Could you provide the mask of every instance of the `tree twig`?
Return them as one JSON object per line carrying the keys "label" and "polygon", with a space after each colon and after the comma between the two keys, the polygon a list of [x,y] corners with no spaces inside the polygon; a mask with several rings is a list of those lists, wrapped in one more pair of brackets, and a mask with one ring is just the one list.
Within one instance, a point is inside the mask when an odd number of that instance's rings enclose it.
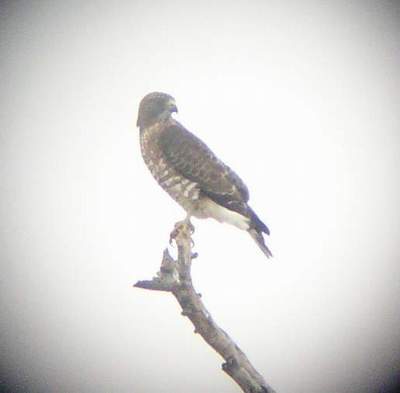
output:
{"label": "tree twig", "polygon": [[200,334],[207,343],[226,360],[222,365],[222,369],[236,382],[245,393],[276,393],[252,365],[244,353],[234,342],[225,331],[216,324],[204,305],[199,294],[194,289],[191,276],[191,262],[196,255],[192,253],[191,227],[186,223],[177,223],[171,235],[178,247],[178,258],[176,262],[171,256],[166,248],[164,252],[160,270],[152,280],[138,281],[134,286],[140,288],[170,292],[175,296],[182,309],[182,314],[190,319],[195,328],[195,333]]}

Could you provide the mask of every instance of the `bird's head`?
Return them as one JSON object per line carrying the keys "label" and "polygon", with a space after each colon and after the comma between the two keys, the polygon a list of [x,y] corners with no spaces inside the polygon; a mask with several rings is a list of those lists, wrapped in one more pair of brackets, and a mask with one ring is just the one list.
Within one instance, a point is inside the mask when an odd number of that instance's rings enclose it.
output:
{"label": "bird's head", "polygon": [[173,97],[165,93],[158,92],[154,92],[146,95],[140,102],[137,122],[137,126],[142,129],[151,125],[159,121],[163,121],[169,118],[173,112],[177,112],[177,109],[175,101]]}

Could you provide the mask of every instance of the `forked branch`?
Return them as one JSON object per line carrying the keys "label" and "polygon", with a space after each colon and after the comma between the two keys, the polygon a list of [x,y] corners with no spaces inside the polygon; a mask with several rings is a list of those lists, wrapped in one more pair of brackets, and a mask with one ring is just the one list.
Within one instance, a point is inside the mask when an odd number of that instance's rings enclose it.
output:
{"label": "forked branch", "polygon": [[182,315],[187,316],[195,327],[195,332],[201,335],[205,341],[223,357],[225,361],[221,367],[240,387],[244,393],[276,393],[273,389],[267,384],[261,374],[257,372],[241,349],[237,346],[227,333],[216,324],[204,305],[199,294],[194,289],[191,276],[191,261],[198,255],[192,254],[191,228],[186,222],[176,224],[176,226],[170,237],[176,242],[178,249],[178,257],[176,261],[171,257],[167,249],[164,252],[160,270],[152,280],[138,281],[134,286],[140,288],[170,292],[176,297],[182,309]]}

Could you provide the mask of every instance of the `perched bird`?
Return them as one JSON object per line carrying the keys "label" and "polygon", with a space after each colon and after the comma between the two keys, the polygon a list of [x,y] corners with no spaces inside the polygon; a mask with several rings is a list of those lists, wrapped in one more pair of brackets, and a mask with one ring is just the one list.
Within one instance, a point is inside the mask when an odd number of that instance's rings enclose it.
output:
{"label": "perched bird", "polygon": [[189,222],[191,216],[198,218],[213,218],[220,222],[226,222],[248,232],[266,256],[271,258],[272,254],[265,243],[263,233],[269,234],[269,229],[258,217],[248,204],[249,194],[247,187],[235,172],[217,158],[213,152],[197,137],[186,129],[172,117],[172,112],[177,112],[177,108],[174,98],[166,93],[154,92],[146,95],[140,102],[137,123],[140,130],[140,139],[141,151],[145,162],[154,177],[163,189],[187,211],[186,221]]}

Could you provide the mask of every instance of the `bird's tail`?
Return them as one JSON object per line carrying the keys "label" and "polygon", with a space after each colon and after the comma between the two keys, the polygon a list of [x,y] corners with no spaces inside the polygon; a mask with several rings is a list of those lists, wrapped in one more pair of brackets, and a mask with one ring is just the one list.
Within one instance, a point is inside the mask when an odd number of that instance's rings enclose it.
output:
{"label": "bird's tail", "polygon": [[252,209],[248,205],[248,210],[250,218],[250,227],[248,231],[250,235],[255,241],[259,247],[263,252],[268,259],[273,256],[271,252],[265,243],[265,238],[264,240],[263,232],[269,236],[270,232],[267,226],[263,223]]}
{"label": "bird's tail", "polygon": [[272,257],[273,256],[271,252],[265,243],[265,241],[262,232],[254,228],[251,228],[247,230],[250,235],[255,241],[259,247],[263,252],[266,256],[268,258]]}

